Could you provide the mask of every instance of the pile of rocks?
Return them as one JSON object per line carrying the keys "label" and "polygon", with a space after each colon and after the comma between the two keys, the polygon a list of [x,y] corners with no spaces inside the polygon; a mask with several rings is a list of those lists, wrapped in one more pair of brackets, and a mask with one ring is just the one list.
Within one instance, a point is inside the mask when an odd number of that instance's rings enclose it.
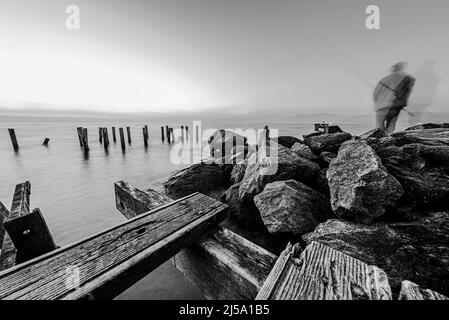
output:
{"label": "pile of rocks", "polygon": [[425,124],[388,136],[376,129],[360,136],[354,136],[342,131],[330,134],[318,132],[305,136],[303,140],[293,137],[281,137],[269,143],[278,150],[277,170],[274,174],[264,175],[265,166],[254,159],[257,155],[251,146],[246,151],[248,158],[233,165],[209,163],[198,164],[173,174],[165,184],[166,191],[173,197],[179,197],[197,191],[210,194],[214,190],[224,190],[219,196],[230,207],[230,216],[238,225],[262,229],[271,234],[288,234],[304,244],[318,241],[367,263],[381,268],[389,275],[393,293],[398,294],[402,280],[409,280],[449,296],[449,124]]}

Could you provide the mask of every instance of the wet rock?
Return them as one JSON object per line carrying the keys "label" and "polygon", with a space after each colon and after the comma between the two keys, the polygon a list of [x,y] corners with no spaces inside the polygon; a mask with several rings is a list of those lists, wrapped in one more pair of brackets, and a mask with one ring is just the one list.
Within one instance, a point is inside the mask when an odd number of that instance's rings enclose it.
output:
{"label": "wet rock", "polygon": [[315,136],[308,137],[304,139],[304,142],[314,153],[319,154],[325,151],[335,153],[337,153],[342,143],[352,138],[351,134],[343,132],[342,133],[326,134],[322,134]]}
{"label": "wet rock", "polygon": [[333,153],[324,151],[320,154],[319,159],[320,165],[321,163],[323,167],[328,167],[330,163],[337,155]]}
{"label": "wet rock", "polygon": [[306,145],[302,143],[295,143],[290,149],[299,156],[306,159],[311,160],[313,161],[318,159],[319,157],[312,152],[310,148]]}
{"label": "wet rock", "polygon": [[413,222],[389,223],[378,223],[367,226],[343,220],[329,220],[321,224],[312,232],[302,237],[308,245],[313,241],[320,242],[355,258],[383,269],[387,274],[394,293],[398,295],[402,280],[409,280],[418,283],[422,286],[441,293],[447,296],[449,292],[449,212],[442,212],[429,215]]}
{"label": "wet rock", "polygon": [[257,155],[253,154],[249,160],[248,158],[248,165],[246,169],[245,174],[241,182],[239,194],[240,199],[252,200],[254,196],[262,192],[266,184],[276,181],[292,179],[303,182],[306,184],[312,184],[316,174],[320,168],[317,164],[309,160],[300,157],[289,149],[279,145],[274,145],[273,147],[277,148],[277,158],[272,161],[270,165],[262,161],[257,161]]}
{"label": "wet rock", "polygon": [[285,147],[289,149],[296,143],[303,143],[300,139],[292,136],[279,136],[277,139],[277,143],[280,145]]}
{"label": "wet rock", "polygon": [[173,198],[178,198],[186,196],[195,192],[199,192],[207,194],[214,190],[220,189],[229,185],[230,171],[233,167],[229,165],[219,165],[212,163],[208,164],[204,163],[199,163],[178,171],[173,172],[168,179],[163,185],[167,195]]}
{"label": "wet rock", "polygon": [[336,158],[331,161],[327,174],[330,191],[332,208],[337,216],[365,223],[371,223],[373,219],[384,214],[388,207],[392,207],[395,203],[403,194],[403,190],[399,182],[389,173],[371,147],[361,140],[352,140],[343,144]]}
{"label": "wet rock", "polygon": [[312,230],[321,222],[333,216],[328,199],[320,193],[297,181],[293,180],[279,181],[267,184],[262,192],[254,197],[254,201],[261,215],[263,221],[269,232],[274,234],[285,233],[291,233],[297,235],[301,235]]}

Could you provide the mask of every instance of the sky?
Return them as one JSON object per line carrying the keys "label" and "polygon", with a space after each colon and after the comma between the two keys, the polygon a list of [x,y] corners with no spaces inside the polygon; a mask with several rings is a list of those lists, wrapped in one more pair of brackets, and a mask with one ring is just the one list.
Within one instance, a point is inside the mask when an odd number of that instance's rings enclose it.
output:
{"label": "sky", "polygon": [[[449,105],[449,44],[449,2],[445,0],[338,0],[104,0],[0,0],[0,108],[42,108],[107,112],[212,112],[219,109],[236,114],[263,111],[282,113],[368,113],[372,111],[371,86],[388,72],[389,66],[398,61],[409,61],[411,73],[426,59],[437,59],[435,71],[442,80],[434,97],[434,111],[444,111]],[[380,9],[380,30],[368,30],[365,26],[367,5],[377,5]],[[66,29],[66,8],[76,4],[80,10],[80,30]],[[359,73],[360,69],[365,70],[363,79]]]}

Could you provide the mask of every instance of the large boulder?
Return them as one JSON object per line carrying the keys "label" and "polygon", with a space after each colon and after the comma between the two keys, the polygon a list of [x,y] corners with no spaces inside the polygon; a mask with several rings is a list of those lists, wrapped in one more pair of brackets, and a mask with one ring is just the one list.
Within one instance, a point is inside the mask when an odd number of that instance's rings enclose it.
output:
{"label": "large boulder", "polygon": [[377,153],[390,173],[396,177],[403,187],[405,192],[402,202],[414,207],[422,208],[427,210],[431,208],[443,208],[449,206],[449,146],[444,144],[440,145],[430,145],[413,143],[399,147],[395,145],[389,146],[382,148],[378,148]]}
{"label": "large boulder", "polygon": [[330,190],[327,177],[327,168],[322,168],[317,174],[315,178],[315,181],[313,185],[313,189],[318,191],[324,195],[329,199],[330,197]]}
{"label": "large boulder", "polygon": [[252,200],[254,196],[262,192],[265,186],[269,183],[276,181],[292,179],[303,182],[306,184],[312,184],[316,175],[320,168],[317,164],[309,160],[300,157],[289,149],[286,148],[280,145],[273,145],[274,141],[271,141],[273,148],[276,148],[277,152],[277,158],[273,157],[271,165],[267,165],[264,161],[257,160],[257,154],[253,154],[248,160],[248,165],[246,169],[245,174],[241,182],[239,193],[240,200]]}
{"label": "large boulder", "polygon": [[317,160],[319,157],[313,153],[309,147],[303,143],[295,143],[290,149],[299,156],[306,159],[313,161]]}
{"label": "large boulder", "polygon": [[174,198],[178,198],[186,196],[195,192],[199,192],[207,194],[215,190],[228,186],[232,166],[226,165],[220,165],[212,163],[207,164],[202,162],[172,173],[169,177],[167,181],[163,183],[164,189],[168,195]]}
{"label": "large boulder", "polygon": [[254,197],[254,201],[261,215],[263,221],[269,232],[274,234],[283,233],[291,233],[297,235],[301,235],[314,229],[319,223],[333,216],[328,199],[320,193],[297,181],[293,180],[279,181],[267,184],[262,192]]}
{"label": "large boulder", "polygon": [[277,143],[280,145],[285,147],[289,149],[296,143],[303,143],[300,139],[292,136],[281,136],[277,137]]}
{"label": "large boulder", "polygon": [[390,223],[378,223],[367,226],[343,220],[329,220],[321,224],[312,232],[302,237],[307,244],[317,241],[369,264],[382,268],[387,274],[394,293],[398,294],[400,289],[401,281],[406,280],[414,281],[424,287],[441,293],[447,296],[449,292],[449,213],[435,213],[412,222]]}
{"label": "large boulder", "polygon": [[305,137],[304,142],[314,153],[319,154],[324,151],[335,153],[337,153],[342,143],[352,138],[351,134],[344,132],[339,133],[327,134],[321,134],[313,136]]}
{"label": "large boulder", "polygon": [[351,140],[341,146],[340,150],[336,158],[331,161],[327,174],[330,191],[331,201],[332,208],[338,217],[351,219],[363,223],[372,223],[373,219],[384,214],[387,208],[393,207],[396,201],[401,198],[403,194],[403,190],[399,182],[389,173],[371,147],[361,140]]}
{"label": "large boulder", "polygon": [[231,173],[230,180],[232,184],[236,184],[242,181],[243,177],[244,177],[247,165],[246,162],[245,162],[238,164],[234,165],[232,170]]}

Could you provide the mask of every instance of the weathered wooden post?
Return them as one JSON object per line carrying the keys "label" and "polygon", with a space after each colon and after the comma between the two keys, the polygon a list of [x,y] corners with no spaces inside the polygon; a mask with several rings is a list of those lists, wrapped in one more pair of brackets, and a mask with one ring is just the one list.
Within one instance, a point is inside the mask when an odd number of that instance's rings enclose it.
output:
{"label": "weathered wooden post", "polygon": [[265,133],[265,154],[268,158],[270,155],[270,144],[271,146],[270,137],[270,131],[268,125],[264,127]]}
{"label": "weathered wooden post", "polygon": [[171,142],[170,139],[170,131],[168,125],[165,126],[167,139],[169,143]]}
{"label": "weathered wooden post", "polygon": [[186,138],[187,142],[189,139],[189,127],[187,126],[185,128]]}
{"label": "weathered wooden post", "polygon": [[226,160],[226,143],[225,145],[226,140],[225,139],[225,135],[226,131],[225,130],[221,130],[221,148],[222,164],[225,164]]}
{"label": "weathered wooden post", "polygon": [[144,144],[145,148],[148,147],[148,142],[147,138],[146,129],[145,127],[142,128],[143,136]]}
{"label": "weathered wooden post", "polygon": [[43,143],[44,144],[42,145],[47,147],[50,140],[49,138],[45,138]]}
{"label": "weathered wooden post", "polygon": [[164,128],[165,127],[161,126],[161,139],[163,143],[165,141],[164,132]]}
{"label": "weathered wooden post", "polygon": [[89,151],[88,138],[88,130],[87,128],[83,128],[82,133],[82,142],[83,148],[86,153]]}
{"label": "weathered wooden post", "polygon": [[17,185],[15,191],[9,217],[4,221],[4,226],[17,251],[16,262],[23,262],[31,259],[56,249],[56,246],[43,216],[39,209],[35,209],[30,213],[29,207],[30,201],[31,186],[28,181]]}
{"label": "weathered wooden post", "polygon": [[112,129],[113,141],[115,144],[116,142],[116,129],[113,125]]}
{"label": "weathered wooden post", "polygon": [[126,127],[128,140],[128,143],[131,144],[131,134],[130,127]]}
{"label": "weathered wooden post", "polygon": [[119,128],[119,130],[121,145],[122,151],[125,151],[126,149],[125,143],[124,130],[123,128]]}
{"label": "weathered wooden post", "polygon": [[13,129],[8,129],[9,134],[10,136],[14,151],[16,151],[16,153],[19,149],[19,147],[15,133],[15,130]]}
{"label": "weathered wooden post", "polygon": [[170,133],[173,144],[175,142],[174,129],[172,128],[170,128]]}
{"label": "weathered wooden post", "polygon": [[102,143],[103,139],[103,128],[101,127],[99,127],[99,142]]}
{"label": "weathered wooden post", "polygon": [[108,130],[105,126],[105,128],[103,128],[103,136],[104,144],[104,148],[107,149],[109,145],[109,141]]}
{"label": "weathered wooden post", "polygon": [[249,148],[248,144],[248,140],[247,137],[244,137],[244,159],[246,159],[248,154]]}
{"label": "weathered wooden post", "polygon": [[184,126],[181,126],[181,141],[184,142]]}
{"label": "weathered wooden post", "polygon": [[82,140],[83,134],[83,127],[77,127],[77,132],[79,140],[80,146],[82,149],[83,145],[83,138]]}

